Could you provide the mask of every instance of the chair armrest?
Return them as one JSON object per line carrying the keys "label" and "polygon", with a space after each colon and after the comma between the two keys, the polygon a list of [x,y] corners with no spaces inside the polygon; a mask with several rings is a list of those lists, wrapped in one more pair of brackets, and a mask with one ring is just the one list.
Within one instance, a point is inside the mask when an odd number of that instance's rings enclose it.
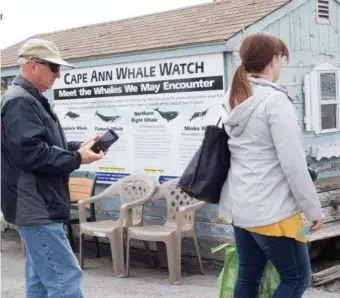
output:
{"label": "chair armrest", "polygon": [[98,195],[96,195],[87,199],[83,199],[78,201],[78,207],[79,219],[79,223],[82,223],[87,221],[86,218],[86,212],[85,207],[87,204],[94,203],[97,201],[102,200],[106,197],[98,193]]}
{"label": "chair armrest", "polygon": [[124,203],[121,207],[120,210],[121,212],[132,208],[141,206],[149,202],[156,200],[155,197],[156,194],[158,189],[156,185],[154,185],[146,196],[140,198],[140,199],[133,201]]}
{"label": "chair armrest", "polygon": [[182,227],[185,216],[186,213],[192,211],[196,210],[201,207],[206,203],[204,202],[199,202],[190,206],[180,207],[176,217],[176,233],[179,234],[180,234],[182,230],[181,227]]}
{"label": "chair armrest", "polygon": [[128,209],[132,209],[132,208],[141,206],[145,204],[148,200],[148,198],[146,199],[136,200],[136,201],[125,203],[120,207],[120,210],[121,212]]}
{"label": "chair armrest", "polygon": [[[85,199],[74,199],[69,202],[72,204],[77,204],[81,201],[87,200]],[[89,204],[91,204],[90,202]]]}
{"label": "chair armrest", "polygon": [[145,197],[135,201],[125,203],[120,207],[120,211],[122,222],[124,222],[124,218],[127,226],[127,227],[132,226],[132,219],[130,210],[136,207],[138,207],[142,206],[147,203],[153,199],[153,194],[155,193],[151,193],[151,194]]}
{"label": "chair armrest", "polygon": [[199,202],[195,204],[188,206],[184,206],[179,208],[179,212],[183,212],[184,213],[196,210],[203,206],[206,203],[202,201],[203,202]]}
{"label": "chair armrest", "polygon": [[149,199],[150,202],[156,201],[162,199],[164,199],[166,194],[159,185],[156,185],[155,188],[155,190],[153,194]]}

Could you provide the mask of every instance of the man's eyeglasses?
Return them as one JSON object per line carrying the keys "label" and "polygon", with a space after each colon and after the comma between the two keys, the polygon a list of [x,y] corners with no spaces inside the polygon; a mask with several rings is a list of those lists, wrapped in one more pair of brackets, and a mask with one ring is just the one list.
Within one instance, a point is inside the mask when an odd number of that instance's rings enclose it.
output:
{"label": "man's eyeglasses", "polygon": [[58,73],[60,70],[60,66],[61,65],[50,62],[44,60],[34,59],[35,62],[39,64],[48,66],[53,73]]}

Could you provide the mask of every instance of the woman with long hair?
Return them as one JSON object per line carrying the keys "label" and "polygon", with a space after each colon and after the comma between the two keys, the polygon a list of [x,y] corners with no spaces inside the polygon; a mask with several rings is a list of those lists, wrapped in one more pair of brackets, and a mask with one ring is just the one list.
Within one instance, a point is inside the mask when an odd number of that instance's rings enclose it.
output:
{"label": "woman with long hair", "polygon": [[236,245],[239,257],[239,276],[235,291],[235,298],[257,298],[259,285],[266,264],[269,259],[280,274],[281,282],[273,297],[278,298],[300,298],[311,283],[311,269],[306,239],[299,234],[304,225],[301,212],[303,212],[307,220],[313,224],[312,231],[320,230],[324,217],[316,190],[309,174],[303,148],[301,142],[301,133],[293,103],[285,91],[276,82],[282,69],[289,61],[289,52],[285,43],[277,37],[268,33],[256,33],[247,36],[243,41],[240,50],[241,64],[236,68],[230,90],[227,91],[229,113],[224,120],[225,127],[229,137],[229,146],[231,153],[231,165],[228,177],[222,189],[220,205],[220,216],[234,226]]}

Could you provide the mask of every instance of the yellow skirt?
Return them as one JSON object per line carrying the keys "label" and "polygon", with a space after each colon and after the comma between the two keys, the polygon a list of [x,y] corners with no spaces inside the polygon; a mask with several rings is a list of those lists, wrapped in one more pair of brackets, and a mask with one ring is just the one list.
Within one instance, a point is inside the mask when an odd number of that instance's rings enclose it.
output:
{"label": "yellow skirt", "polygon": [[[305,237],[298,236],[302,229],[303,229],[304,225],[303,219],[301,213],[298,213],[294,215],[279,222],[272,224],[258,227],[246,228],[246,230],[263,235],[269,236],[284,237],[292,238],[298,241],[305,243],[307,242],[307,238]],[[224,221],[223,215],[219,214],[218,216],[220,220]]]}

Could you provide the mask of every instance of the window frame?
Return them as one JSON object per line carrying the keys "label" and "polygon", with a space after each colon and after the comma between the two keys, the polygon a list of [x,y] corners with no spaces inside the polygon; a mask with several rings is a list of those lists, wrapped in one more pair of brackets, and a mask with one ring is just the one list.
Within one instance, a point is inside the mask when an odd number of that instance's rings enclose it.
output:
{"label": "window frame", "polygon": [[[323,71],[319,71],[318,76],[318,93],[320,109],[319,108],[320,114],[319,112],[320,128],[320,132],[321,134],[326,133],[328,133],[340,131],[340,125],[339,118],[340,114],[339,111],[340,107],[339,84],[339,71],[335,70],[330,71],[324,70]],[[325,74],[323,73],[334,73],[335,75],[335,88],[336,96],[334,100],[323,100],[321,94],[321,74]],[[322,114],[321,116],[322,108],[320,108],[324,105],[330,105],[335,103],[336,107],[336,128],[322,129]]]}

